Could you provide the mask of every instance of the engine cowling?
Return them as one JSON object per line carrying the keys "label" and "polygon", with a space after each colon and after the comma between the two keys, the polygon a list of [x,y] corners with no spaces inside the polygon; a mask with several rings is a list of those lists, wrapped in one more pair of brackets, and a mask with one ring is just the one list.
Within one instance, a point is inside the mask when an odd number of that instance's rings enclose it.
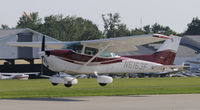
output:
{"label": "engine cowling", "polygon": [[113,78],[109,76],[101,75],[103,76],[97,76],[97,80],[100,85],[103,86],[107,85],[108,83],[112,83],[113,82]]}

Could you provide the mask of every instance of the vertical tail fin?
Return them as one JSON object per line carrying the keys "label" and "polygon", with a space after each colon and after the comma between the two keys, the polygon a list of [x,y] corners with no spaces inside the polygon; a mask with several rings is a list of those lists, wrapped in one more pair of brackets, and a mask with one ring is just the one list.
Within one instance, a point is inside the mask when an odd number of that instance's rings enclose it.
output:
{"label": "vertical tail fin", "polygon": [[165,65],[172,65],[174,62],[174,58],[175,60],[176,53],[178,50],[179,45],[180,43],[181,37],[176,36],[172,36],[172,39],[167,39],[161,46],[153,55],[154,62],[159,63]]}

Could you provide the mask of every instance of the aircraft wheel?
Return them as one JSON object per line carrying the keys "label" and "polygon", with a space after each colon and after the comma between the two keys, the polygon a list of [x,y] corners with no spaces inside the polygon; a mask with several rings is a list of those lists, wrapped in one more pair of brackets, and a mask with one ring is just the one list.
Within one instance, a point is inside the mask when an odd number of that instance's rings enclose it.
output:
{"label": "aircraft wheel", "polygon": [[71,84],[64,84],[66,88],[67,87],[71,87],[73,85]]}
{"label": "aircraft wheel", "polygon": [[58,85],[58,83],[52,83],[53,87],[54,86]]}
{"label": "aircraft wheel", "polygon": [[99,83],[100,86],[106,86],[108,84],[106,83]]}

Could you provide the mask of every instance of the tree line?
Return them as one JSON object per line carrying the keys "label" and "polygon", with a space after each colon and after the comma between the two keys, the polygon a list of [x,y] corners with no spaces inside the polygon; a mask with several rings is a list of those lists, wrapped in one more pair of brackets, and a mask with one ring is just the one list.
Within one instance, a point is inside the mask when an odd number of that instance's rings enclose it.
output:
{"label": "tree line", "polygon": [[[15,28],[29,28],[62,41],[71,41],[88,40],[105,38],[109,38],[127,36],[146,34],[158,33],[166,35],[174,34],[175,35],[200,35],[200,20],[196,16],[188,25],[188,27],[186,31],[182,33],[177,33],[167,26],[163,26],[157,23],[156,23],[152,25],[147,25],[141,28],[129,29],[126,24],[122,23],[121,20],[119,13],[114,13],[102,14],[102,18],[104,25],[104,29],[103,31],[99,30],[98,26],[90,20],[75,16],[64,16],[60,14],[61,15],[52,15],[44,17],[44,22],[42,22],[42,18],[39,17],[38,12],[33,12],[29,14],[32,19],[31,21],[27,16],[23,15],[20,17]],[[2,23],[1,28],[4,29],[9,29],[8,25]]]}

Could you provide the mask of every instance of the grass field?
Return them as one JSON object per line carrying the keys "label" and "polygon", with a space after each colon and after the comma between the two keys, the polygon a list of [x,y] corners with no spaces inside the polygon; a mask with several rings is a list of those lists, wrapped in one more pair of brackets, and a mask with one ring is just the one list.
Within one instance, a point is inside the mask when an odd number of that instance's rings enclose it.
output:
{"label": "grass field", "polygon": [[157,94],[185,94],[200,93],[200,78],[198,77],[182,77],[178,78],[144,78],[118,79],[114,79],[114,82],[104,87],[99,86],[97,83],[96,79],[79,79],[79,83],[78,85],[74,85],[70,88],[66,88],[65,86],[61,84],[57,86],[52,86],[49,81],[48,79],[26,80],[0,80],[0,98],[23,98],[44,97],[61,97],[82,96],[101,96],[106,95],[104,96],[117,95],[136,95]]}

